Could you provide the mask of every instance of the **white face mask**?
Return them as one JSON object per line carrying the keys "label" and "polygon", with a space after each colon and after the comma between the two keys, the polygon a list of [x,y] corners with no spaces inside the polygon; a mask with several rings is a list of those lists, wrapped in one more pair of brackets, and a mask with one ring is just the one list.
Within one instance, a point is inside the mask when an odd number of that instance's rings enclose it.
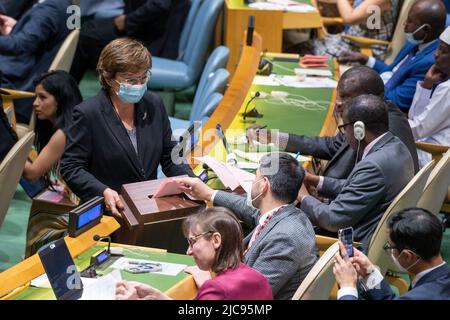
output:
{"label": "white face mask", "polygon": [[[246,202],[247,205],[253,208],[256,208],[253,206],[253,202],[257,199],[263,194],[262,192],[254,198],[252,198],[251,192],[249,193],[247,193],[247,197]],[[252,184],[254,184],[258,183],[260,181],[265,178],[262,178],[257,181]]]}
{"label": "white face mask", "polygon": [[414,266],[420,261],[420,256],[418,260],[406,268],[401,265],[398,260],[398,259],[401,255],[403,253],[403,249],[400,254],[399,254],[397,258],[391,252],[391,257],[394,263],[397,267],[399,271],[406,273]]}
{"label": "white face mask", "polygon": [[423,43],[424,41],[424,39],[418,40],[415,39],[414,36],[415,33],[420,30],[427,25],[424,24],[415,30],[414,32],[410,33],[405,32],[405,36],[407,41],[412,44],[415,45],[419,45]]}

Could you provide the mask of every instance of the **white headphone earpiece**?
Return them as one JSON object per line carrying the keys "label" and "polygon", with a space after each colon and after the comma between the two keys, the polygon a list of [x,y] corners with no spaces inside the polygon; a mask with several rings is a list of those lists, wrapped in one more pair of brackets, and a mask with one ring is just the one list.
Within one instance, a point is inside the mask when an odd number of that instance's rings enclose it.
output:
{"label": "white headphone earpiece", "polygon": [[365,138],[365,126],[363,122],[361,121],[356,121],[353,126],[354,132],[354,136],[356,140],[361,141]]}

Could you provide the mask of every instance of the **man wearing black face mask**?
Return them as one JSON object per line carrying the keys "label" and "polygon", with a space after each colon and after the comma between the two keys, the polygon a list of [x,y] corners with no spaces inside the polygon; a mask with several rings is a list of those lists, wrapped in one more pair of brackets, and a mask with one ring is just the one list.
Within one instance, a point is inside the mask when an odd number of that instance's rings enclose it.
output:
{"label": "man wearing black face mask", "polygon": [[366,290],[367,299],[376,300],[450,300],[450,268],[443,259],[440,252],[443,230],[443,225],[436,216],[426,210],[418,208],[409,208],[396,213],[389,219],[388,224],[389,239],[385,247],[397,266],[410,274],[411,280],[411,289],[405,294],[399,297],[395,296],[392,290],[379,271],[365,255],[355,249],[353,258],[349,258],[341,243],[339,253],[335,255],[336,260],[333,270],[340,289],[338,293],[338,300],[358,300],[358,293],[356,289],[356,284],[358,276]]}
{"label": "man wearing black face mask", "polygon": [[407,42],[397,55],[392,64],[388,65],[380,61],[357,52],[347,52],[342,54],[338,60],[342,64],[355,62],[365,64],[380,73],[385,83],[385,97],[400,107],[403,111],[407,112],[411,104],[414,94],[417,81],[423,80],[426,73],[434,62],[433,52],[437,49],[439,36],[445,28],[446,16],[445,6],[441,0],[419,0],[413,4],[409,12],[405,25],[405,34]]}

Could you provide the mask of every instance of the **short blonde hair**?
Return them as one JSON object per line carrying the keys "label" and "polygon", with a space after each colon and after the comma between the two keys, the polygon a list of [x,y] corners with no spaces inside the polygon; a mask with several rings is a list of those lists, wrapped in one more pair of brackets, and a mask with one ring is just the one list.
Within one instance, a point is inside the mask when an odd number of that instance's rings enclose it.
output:
{"label": "short blonde hair", "polygon": [[125,72],[136,73],[144,70],[145,69],[150,69],[152,65],[151,55],[145,46],[139,41],[128,38],[121,38],[111,41],[102,51],[97,66],[97,72],[98,70],[101,86],[105,89],[109,89],[110,85],[106,82],[106,78],[113,79],[117,73]]}

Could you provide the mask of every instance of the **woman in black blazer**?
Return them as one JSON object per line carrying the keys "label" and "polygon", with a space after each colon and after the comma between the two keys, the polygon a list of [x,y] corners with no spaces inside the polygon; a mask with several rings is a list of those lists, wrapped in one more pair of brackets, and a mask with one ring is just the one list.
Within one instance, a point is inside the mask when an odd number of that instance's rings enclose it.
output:
{"label": "woman in black blazer", "polygon": [[73,115],[73,124],[68,131],[66,148],[61,163],[61,171],[65,181],[72,191],[84,201],[96,196],[104,196],[106,206],[115,216],[121,216],[119,212],[123,207],[117,192],[123,184],[147,180],[157,179],[157,167],[160,163],[166,176],[184,175],[195,176],[190,167],[185,163],[177,165],[172,162],[171,154],[176,142],[172,140],[172,129],[162,101],[157,95],[147,91],[147,83],[150,77],[151,59],[149,52],[140,42],[125,38],[112,41],[102,52],[97,67],[102,85],[102,89],[97,96],[75,107]]}

